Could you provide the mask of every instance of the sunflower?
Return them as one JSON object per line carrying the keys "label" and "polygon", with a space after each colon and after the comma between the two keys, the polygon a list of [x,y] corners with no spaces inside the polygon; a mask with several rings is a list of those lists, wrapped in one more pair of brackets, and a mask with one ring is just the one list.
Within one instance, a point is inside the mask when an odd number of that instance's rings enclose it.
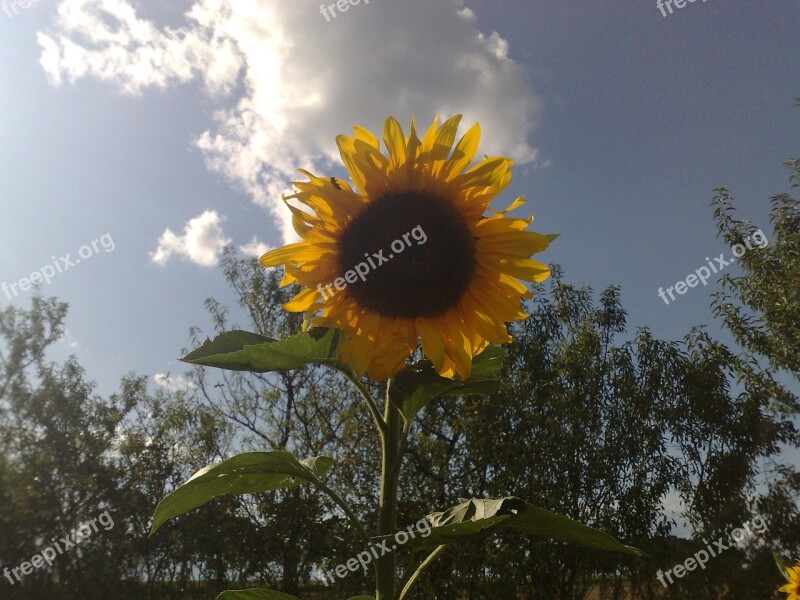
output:
{"label": "sunflower", "polygon": [[341,350],[341,361],[352,364],[355,371],[378,380],[391,377],[403,369],[407,358],[420,346],[441,376],[468,378],[474,357],[489,345],[511,342],[506,323],[526,319],[520,300],[533,296],[522,280],[539,283],[549,277],[549,268],[529,256],[546,249],[552,237],[526,230],[533,218],[510,218],[507,213],[525,203],[522,196],[501,212],[488,208],[491,201],[511,183],[511,159],[487,156],[470,167],[479,145],[480,127],[475,123],[453,147],[461,118],[459,114],[440,124],[437,118],[420,140],[412,117],[408,138],[395,118],[387,117],[382,134],[388,156],[381,151],[379,139],[364,127],[354,126],[354,137],[340,135],[335,139],[354,186],[334,177],[319,177],[300,169],[308,181],[293,182],[297,192],[283,198],[292,213],[294,227],[302,241],[265,253],[259,260],[265,268],[283,264],[285,272],[281,285],[298,284],[304,288],[283,308],[291,312],[305,312],[305,328],[321,326],[341,329],[348,337]]}
{"label": "sunflower", "polygon": [[800,559],[794,567],[789,567],[786,569],[786,573],[789,583],[779,588],[779,592],[784,592],[788,594],[787,600],[800,600]]}

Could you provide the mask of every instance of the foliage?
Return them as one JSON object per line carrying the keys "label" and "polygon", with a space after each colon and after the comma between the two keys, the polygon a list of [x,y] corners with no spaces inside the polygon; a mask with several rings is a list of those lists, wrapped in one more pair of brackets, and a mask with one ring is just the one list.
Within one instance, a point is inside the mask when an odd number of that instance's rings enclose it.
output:
{"label": "foliage", "polygon": [[[595,303],[592,290],[567,284],[559,271],[530,305],[531,318],[514,329],[514,341],[503,353],[480,356],[470,382],[441,380],[423,360],[397,378],[389,398],[403,412],[398,427],[407,427],[406,469],[399,479],[398,523],[411,524],[425,514],[442,527],[480,527],[479,537],[458,528],[456,535],[473,538],[469,545],[444,545],[418,582],[417,597],[459,600],[463,598],[584,598],[592,587],[604,598],[766,598],[780,582],[771,551],[800,556],[800,476],[781,452],[797,448],[797,398],[781,381],[778,371],[798,375],[798,200],[783,193],[773,198],[768,246],[750,249],[740,260],[741,274],[726,274],[711,306],[740,348],[729,348],[698,327],[677,343],[655,339],[646,327],[629,334],[618,288],[607,288]],[[106,399],[95,394],[76,358],[48,363],[47,352],[62,337],[67,306],[35,296],[29,310],[8,307],[0,311],[0,493],[5,509],[0,519],[0,558],[9,568],[29,559],[45,541],[108,509],[115,527],[95,534],[49,569],[37,570],[12,588],[0,577],[0,595],[13,588],[14,598],[106,598],[112,588],[118,598],[208,598],[228,588],[268,587],[288,597],[336,599],[358,597],[371,587],[365,574],[352,573],[325,589],[315,582],[319,575],[363,551],[365,545],[342,506],[346,503],[359,521],[375,523],[381,448],[371,436],[376,416],[363,408],[363,394],[384,395],[386,387],[354,379],[351,372],[318,366],[334,354],[335,340],[314,341],[310,361],[288,362],[282,344],[266,372],[192,370],[186,390],[150,392],[147,379],[130,374],[121,380],[119,392]],[[333,458],[332,468],[318,471],[322,487],[342,491],[339,501],[319,486],[297,485],[283,473],[280,488],[247,495],[223,495],[160,526],[149,519],[160,499],[177,493],[195,471],[221,469],[232,454],[266,449],[273,453]],[[239,258],[229,248],[222,267],[257,344],[300,335],[300,317],[280,310],[294,290],[279,287],[280,273]],[[645,562],[494,528],[477,516],[482,499],[500,499],[502,525],[528,503],[506,498],[509,494],[599,529],[647,551]],[[655,571],[670,568],[755,515],[763,516],[770,528],[752,544],[726,553],[664,591]],[[714,200],[717,229],[727,244],[745,243],[757,228],[735,218],[732,194],[720,187]],[[215,337],[237,328],[229,309],[209,299]],[[431,549],[411,543],[398,557],[403,576]],[[696,531],[691,539],[674,538],[671,528],[678,517]],[[789,160],[792,187],[800,184],[800,160]],[[201,332],[191,331],[191,347],[202,346]],[[257,491],[273,486],[259,483],[236,491]],[[502,365],[501,385],[491,379]],[[444,542],[445,529],[431,537]]]}
{"label": "foliage", "polygon": [[[772,197],[770,215],[773,230],[765,246],[748,249],[738,261],[744,272],[737,277],[726,273],[721,280],[724,290],[716,295],[713,306],[715,315],[720,317],[742,347],[752,355],[765,357],[773,369],[785,369],[800,378],[800,250],[800,200],[785,192]],[[715,222],[719,233],[728,245],[740,244],[744,247],[759,229],[750,222],[736,219],[733,198],[726,187],[717,188],[713,202]],[[800,159],[788,159],[785,164],[790,171],[790,181],[793,188],[800,186]]]}

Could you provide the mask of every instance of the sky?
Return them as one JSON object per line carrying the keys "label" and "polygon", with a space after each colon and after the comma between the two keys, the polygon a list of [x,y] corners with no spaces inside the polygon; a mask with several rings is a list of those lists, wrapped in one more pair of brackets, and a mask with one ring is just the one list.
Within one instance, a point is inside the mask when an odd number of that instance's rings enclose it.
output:
{"label": "sky", "polygon": [[729,250],[717,238],[709,205],[716,185],[730,186],[741,218],[750,219],[768,235],[769,197],[790,189],[784,159],[798,154],[800,15],[797,0],[701,0],[662,13],[655,1],[493,0],[371,0],[333,10],[311,0],[161,1],[99,0],[0,2],[0,255],[0,284],[16,284],[15,293],[0,292],[0,305],[28,306],[33,292],[20,290],[20,280],[36,272],[49,275],[40,292],[70,303],[66,335],[55,356],[75,353],[103,395],[116,391],[121,377],[130,371],[163,382],[159,375],[186,371],[177,360],[188,343],[189,327],[213,330],[203,302],[210,297],[234,304],[218,265],[221,249],[231,243],[251,257],[294,239],[281,199],[300,169],[345,178],[333,140],[357,123],[376,131],[391,113],[407,128],[412,113],[422,128],[437,116],[464,115],[462,131],[477,120],[483,132],[480,153],[510,155],[516,162],[513,181],[497,208],[523,193],[528,201],[516,214],[535,216],[534,230],[562,235],[539,259],[560,264],[568,281],[600,289],[620,284],[631,331],[646,325],[660,338],[680,339],[697,323],[719,332],[708,309],[716,278],[666,302],[657,294]]}

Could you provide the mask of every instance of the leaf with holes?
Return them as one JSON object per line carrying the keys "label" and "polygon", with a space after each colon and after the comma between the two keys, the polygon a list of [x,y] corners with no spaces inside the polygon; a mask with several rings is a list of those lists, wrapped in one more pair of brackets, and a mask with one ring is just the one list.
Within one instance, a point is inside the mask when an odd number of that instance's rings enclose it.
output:
{"label": "leaf with holes", "polygon": [[516,497],[468,499],[445,511],[432,513],[425,518],[432,527],[424,538],[422,532],[408,543],[411,548],[463,543],[482,539],[500,530],[512,530],[592,548],[642,556],[642,552],[637,549],[623,544],[602,531],[582,524],[569,518],[531,505]]}

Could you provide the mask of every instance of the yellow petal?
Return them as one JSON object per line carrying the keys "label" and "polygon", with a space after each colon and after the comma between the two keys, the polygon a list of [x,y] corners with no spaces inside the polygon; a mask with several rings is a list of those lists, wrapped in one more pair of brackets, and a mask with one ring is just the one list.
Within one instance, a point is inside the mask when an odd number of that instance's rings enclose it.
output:
{"label": "yellow petal", "polygon": [[356,153],[354,145],[355,141],[353,139],[343,135],[336,136],[336,142],[339,149],[342,161],[356,187],[362,194],[366,194],[366,179],[363,172],[356,163],[355,158]]}
{"label": "yellow petal", "polygon": [[390,160],[396,173],[406,161],[406,141],[401,127],[397,120],[393,117],[388,117],[385,121],[383,133],[383,139],[389,154]]}
{"label": "yellow petal", "polygon": [[445,164],[450,153],[462,116],[460,114],[452,117],[445,122],[437,131],[431,152],[432,166],[431,173],[436,176],[439,176],[441,169]]}
{"label": "yellow petal", "polygon": [[424,154],[425,153],[429,153],[432,149],[436,138],[436,134],[438,129],[438,116],[434,118],[434,119],[431,125],[424,135],[421,141],[421,145],[420,152]]}
{"label": "yellow petal", "polygon": [[536,282],[541,282],[547,279],[550,275],[550,271],[547,266],[533,259],[523,257],[500,255],[494,255],[490,253],[478,253],[477,258],[479,263],[491,270],[498,269],[507,274],[513,277],[527,281]]}
{"label": "yellow petal", "polygon": [[305,288],[300,292],[290,301],[283,305],[284,309],[290,312],[301,312],[307,310],[317,299],[320,293],[314,288]]}
{"label": "yellow petal", "polygon": [[263,267],[273,267],[288,262],[302,262],[319,258],[323,251],[320,247],[303,242],[297,242],[268,252],[260,257],[259,262]]}
{"label": "yellow petal", "polygon": [[463,188],[474,187],[484,187],[495,186],[503,188],[507,185],[510,180],[506,176],[510,171],[510,167],[513,166],[513,161],[504,157],[496,157],[483,160],[472,168],[454,179],[457,184]]}
{"label": "yellow petal", "polygon": [[487,252],[520,256],[528,256],[543,251],[548,247],[550,242],[546,235],[531,231],[512,231],[497,234],[483,235],[476,240],[476,245],[478,253]]}
{"label": "yellow petal", "polygon": [[420,317],[416,319],[415,325],[422,341],[422,348],[425,355],[433,364],[437,371],[443,368],[445,357],[445,349],[444,342],[434,320]]}
{"label": "yellow petal", "polygon": [[455,176],[459,175],[472,161],[477,151],[479,144],[481,135],[479,123],[475,123],[462,137],[456,146],[451,157],[446,163],[441,173],[443,179],[448,180]]}
{"label": "yellow petal", "polygon": [[471,350],[471,345],[468,338],[462,332],[461,324],[453,322],[447,317],[451,317],[450,312],[437,319],[438,326],[444,334],[446,352],[450,359],[454,362],[456,370],[461,378],[468,378],[471,370],[472,355]]}
{"label": "yellow petal", "polygon": [[360,126],[354,126],[353,129],[356,139],[361,140],[368,144],[376,149],[380,148],[379,140],[372,132],[367,129]]}

